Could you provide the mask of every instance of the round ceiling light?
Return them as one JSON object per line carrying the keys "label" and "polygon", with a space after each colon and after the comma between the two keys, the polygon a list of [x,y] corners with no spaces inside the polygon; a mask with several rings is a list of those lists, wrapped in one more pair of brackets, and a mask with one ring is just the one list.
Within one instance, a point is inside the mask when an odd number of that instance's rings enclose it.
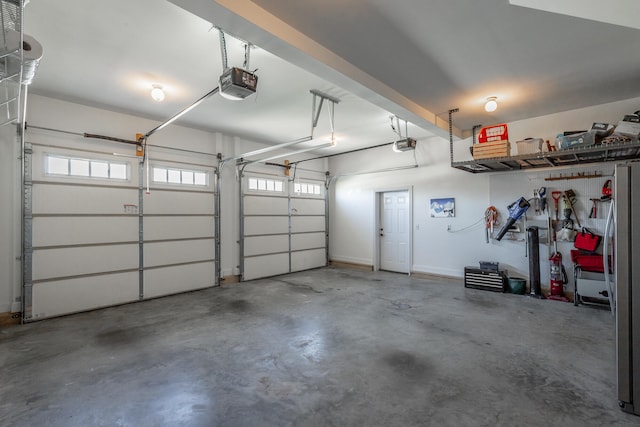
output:
{"label": "round ceiling light", "polygon": [[152,84],[151,96],[154,101],[159,102],[163,101],[165,98],[165,94],[163,90],[162,86],[161,86],[157,84]]}
{"label": "round ceiling light", "polygon": [[485,106],[485,111],[489,112],[493,112],[496,111],[498,105],[497,102],[497,97],[493,96],[492,97],[488,97]]}

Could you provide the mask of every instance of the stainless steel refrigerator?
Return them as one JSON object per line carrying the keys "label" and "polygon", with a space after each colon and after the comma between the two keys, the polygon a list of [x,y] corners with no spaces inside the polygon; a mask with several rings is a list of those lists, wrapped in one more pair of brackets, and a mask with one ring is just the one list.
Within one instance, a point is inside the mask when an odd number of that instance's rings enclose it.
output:
{"label": "stainless steel refrigerator", "polygon": [[625,164],[617,165],[615,171],[614,201],[611,205],[605,236],[611,236],[605,246],[611,248],[613,253],[609,254],[605,248],[605,261],[611,254],[613,259],[613,274],[604,278],[613,293],[612,305],[616,318],[617,372],[618,399],[621,408],[627,412],[640,416],[640,162],[632,162]]}

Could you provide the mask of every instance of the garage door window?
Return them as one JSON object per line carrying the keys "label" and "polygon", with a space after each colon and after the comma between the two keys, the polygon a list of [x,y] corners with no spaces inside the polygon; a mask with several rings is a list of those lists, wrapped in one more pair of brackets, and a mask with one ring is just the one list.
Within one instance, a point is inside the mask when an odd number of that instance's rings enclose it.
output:
{"label": "garage door window", "polygon": [[158,183],[163,183],[184,185],[193,186],[206,186],[208,182],[208,173],[204,171],[178,169],[159,167],[153,167],[153,182]]}
{"label": "garage door window", "polygon": [[321,185],[317,184],[300,182],[294,184],[294,193],[301,195],[313,195],[317,196],[322,195],[322,189]]}
{"label": "garage door window", "polygon": [[124,163],[93,159],[74,158],[55,155],[45,155],[46,162],[45,169],[47,175],[56,176],[63,176],[85,178],[97,178],[102,179],[125,180],[129,179],[128,172],[128,164]]}
{"label": "garage door window", "polygon": [[248,190],[251,191],[263,192],[282,193],[284,189],[283,181],[281,180],[264,178],[256,178],[252,177],[248,179]]}

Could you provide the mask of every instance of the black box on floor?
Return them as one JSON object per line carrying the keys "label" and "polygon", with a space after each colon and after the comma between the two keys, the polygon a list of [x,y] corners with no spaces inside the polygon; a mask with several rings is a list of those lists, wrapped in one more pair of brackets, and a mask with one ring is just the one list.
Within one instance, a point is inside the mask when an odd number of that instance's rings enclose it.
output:
{"label": "black box on floor", "polygon": [[499,292],[506,292],[507,288],[507,274],[502,270],[494,271],[471,267],[465,267],[464,272],[464,287]]}

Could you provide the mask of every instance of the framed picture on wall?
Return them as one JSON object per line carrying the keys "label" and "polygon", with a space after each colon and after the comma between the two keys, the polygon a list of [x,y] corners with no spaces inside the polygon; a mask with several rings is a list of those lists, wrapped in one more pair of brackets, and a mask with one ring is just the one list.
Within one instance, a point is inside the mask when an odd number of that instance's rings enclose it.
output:
{"label": "framed picture on wall", "polygon": [[455,217],[455,198],[436,198],[430,200],[430,216],[433,218],[446,218]]}

